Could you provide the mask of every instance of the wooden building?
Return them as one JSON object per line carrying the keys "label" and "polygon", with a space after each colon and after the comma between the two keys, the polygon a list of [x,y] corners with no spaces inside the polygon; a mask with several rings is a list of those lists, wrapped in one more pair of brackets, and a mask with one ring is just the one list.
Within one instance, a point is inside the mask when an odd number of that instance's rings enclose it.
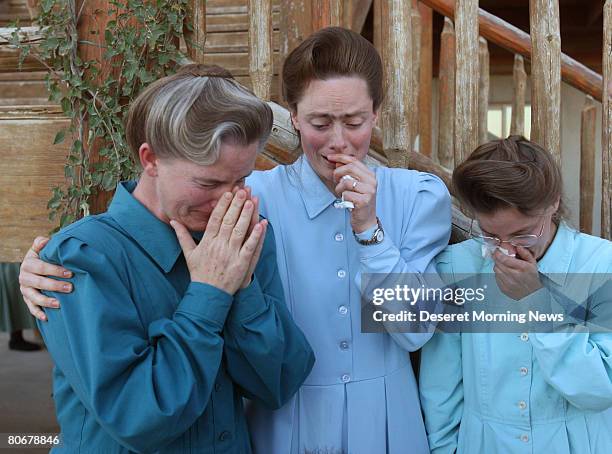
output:
{"label": "wooden building", "polygon": [[[189,59],[227,67],[241,83],[252,88],[258,96],[274,102],[275,128],[268,148],[258,161],[260,169],[296,159],[295,136],[287,122],[288,115],[279,98],[278,75],[284,55],[311,32],[327,25],[341,25],[360,32],[380,50],[386,69],[385,87],[388,94],[372,145],[372,157],[382,162],[434,172],[448,182],[453,166],[494,131],[503,136],[511,132],[527,134],[553,152],[562,164],[566,181],[571,181],[572,205],[580,214],[575,223],[582,230],[611,238],[612,92],[612,1],[590,0],[411,0],[190,0],[198,13],[193,17],[196,41],[204,42],[204,52],[189,48]],[[3,0],[0,4],[0,110],[0,220],[0,260],[19,261],[35,235],[47,232],[52,226],[46,215],[50,188],[62,182],[67,144],[52,145],[56,131],[68,123],[58,107],[48,102],[44,84],[45,67],[32,58],[17,72],[17,53],[8,43],[9,23],[18,18],[26,27],[36,13],[36,0]],[[85,16],[108,4],[106,0],[89,0],[85,6]],[[466,222],[457,210],[454,222]],[[26,39],[36,39],[35,28]]]}

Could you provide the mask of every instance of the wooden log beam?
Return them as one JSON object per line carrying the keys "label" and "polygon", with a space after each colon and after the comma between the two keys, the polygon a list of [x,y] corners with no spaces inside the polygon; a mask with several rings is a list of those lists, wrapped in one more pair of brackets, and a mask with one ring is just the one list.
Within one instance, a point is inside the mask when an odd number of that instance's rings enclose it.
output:
{"label": "wooden log beam", "polygon": [[[489,41],[515,54],[519,54],[526,58],[531,60],[531,39],[529,34],[493,15],[479,8],[479,33]],[[561,59],[561,75],[563,80],[570,85],[600,101],[602,100],[602,77],[594,71],[563,53]],[[419,0],[439,13],[447,17],[454,18],[455,12],[455,0]]]}
{"label": "wooden log beam", "polygon": [[413,67],[414,61],[412,54],[413,48],[413,39],[411,13],[412,6],[410,1],[396,0],[390,0],[381,3],[382,12],[381,22],[384,74],[384,81],[387,92],[381,111],[381,120],[383,131],[383,147],[391,167],[405,167],[408,153],[413,142],[413,132],[410,125],[409,111],[415,104],[415,96],[412,84]]}
{"label": "wooden log beam", "polygon": [[[279,61],[284,62],[288,54],[304,40],[312,31],[311,21],[312,22],[311,0],[280,0],[280,9],[279,30],[280,34],[279,51]],[[282,92],[282,84],[278,83],[278,87],[279,91],[278,96],[279,101],[283,99]],[[281,73],[281,66],[279,63],[276,73]]]}
{"label": "wooden log beam", "polygon": [[204,51],[206,40],[206,0],[189,0],[188,9],[188,15],[184,27],[184,37],[187,49],[187,54],[192,61],[199,63],[204,63]]}
{"label": "wooden log beam", "polygon": [[524,135],[525,133],[524,123],[525,117],[525,101],[527,77],[524,65],[524,58],[520,55],[515,55],[513,74],[513,98],[512,109],[511,128],[510,135]]}
{"label": "wooden log beam", "polygon": [[602,188],[601,211],[601,237],[612,240],[612,0],[606,0],[604,8],[603,72],[604,86],[605,87],[602,106],[603,110],[602,121]]}
{"label": "wooden log beam", "polygon": [[478,144],[482,144],[488,142],[488,114],[489,100],[490,78],[489,51],[487,42],[482,36],[479,40],[479,73],[478,96]]}
{"label": "wooden log beam", "polygon": [[[412,68],[411,85],[414,95],[414,100],[415,104],[419,104],[420,80],[421,48],[421,19],[416,0],[413,0],[411,15],[412,51]],[[420,117],[420,113],[419,109],[409,108],[408,111],[410,126],[410,130],[412,133],[412,142],[409,148],[411,150],[415,148],[416,141],[419,129]],[[418,150],[420,151],[420,141]]]}
{"label": "wooden log beam", "polygon": [[438,160],[442,166],[451,169],[455,168],[454,153],[454,131],[455,123],[454,119],[455,111],[455,61],[456,57],[455,46],[455,35],[453,23],[447,16],[444,20],[444,25],[441,37],[441,47],[439,61],[439,104],[438,113],[439,117],[438,134]]}
{"label": "wooden log beam", "polygon": [[456,69],[455,94],[456,98],[455,111],[455,165],[461,162],[478,146],[478,77],[479,71],[478,66],[478,0],[457,0],[456,18],[455,22],[456,32]]}
{"label": "wooden log beam", "polygon": [[250,24],[248,37],[249,47],[249,71],[255,95],[264,100],[270,100],[272,79],[273,75],[272,44],[272,0],[249,0],[249,12]]}
{"label": "wooden log beam", "polygon": [[584,233],[591,234],[593,225],[593,208],[594,194],[595,160],[596,145],[595,141],[596,135],[596,114],[597,110],[593,98],[587,94],[581,114],[581,138],[580,161],[580,231]]}
{"label": "wooden log beam", "polygon": [[531,86],[531,140],[539,144],[552,153],[559,165],[561,165],[560,121],[561,103],[561,45],[558,0],[530,0],[530,14],[532,45]]}
{"label": "wooden log beam", "polygon": [[[91,60],[96,62],[96,66],[99,70],[97,81],[103,81],[111,74],[115,74],[119,69],[114,67],[104,59],[104,53],[103,49],[105,45],[104,34],[109,21],[114,20],[117,16],[109,15],[108,10],[112,8],[109,0],[75,0],[76,11],[80,11],[80,19],[77,25],[77,31],[80,42],[78,46],[78,57],[83,61]],[[113,191],[100,191],[96,194],[91,196],[89,200],[89,214],[96,214],[106,211],[107,207],[113,196]],[[90,162],[92,166],[106,159],[98,154],[103,145],[103,140],[99,138],[93,141],[89,152]],[[89,141],[86,134],[83,141],[84,145]],[[88,131],[87,124],[83,124],[84,130]],[[93,42],[95,45],[87,44],[83,41]]]}
{"label": "wooden log beam", "polygon": [[421,32],[420,65],[419,63],[418,118],[419,152],[430,157],[432,156],[432,105],[433,91],[432,87],[433,75],[433,10],[420,2],[418,2],[418,9],[420,14]]}
{"label": "wooden log beam", "polygon": [[346,2],[345,1],[344,23],[350,26],[351,30],[361,34],[367,17],[372,6],[374,0],[351,0]]}

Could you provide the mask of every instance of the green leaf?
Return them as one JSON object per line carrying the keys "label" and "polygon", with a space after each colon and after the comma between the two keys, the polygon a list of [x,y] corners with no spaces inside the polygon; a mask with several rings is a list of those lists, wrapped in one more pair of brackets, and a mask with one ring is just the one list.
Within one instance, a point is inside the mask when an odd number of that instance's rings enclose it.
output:
{"label": "green leaf", "polygon": [[63,142],[65,137],[65,129],[61,129],[63,130],[58,131],[55,137],[53,144],[59,144]]}
{"label": "green leaf", "polygon": [[103,177],[102,180],[102,188],[107,191],[114,189],[114,188],[116,184],[114,176],[111,172],[106,172]]}

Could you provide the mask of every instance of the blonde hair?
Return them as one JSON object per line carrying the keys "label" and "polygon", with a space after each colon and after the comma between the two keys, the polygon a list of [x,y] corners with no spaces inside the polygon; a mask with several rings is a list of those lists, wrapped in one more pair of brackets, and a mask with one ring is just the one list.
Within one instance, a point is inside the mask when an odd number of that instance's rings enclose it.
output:
{"label": "blonde hair", "polygon": [[127,142],[138,163],[138,152],[141,145],[147,142],[160,158],[172,158],[185,159],[200,165],[211,165],[218,159],[220,147],[223,142],[230,142],[242,145],[249,145],[256,141],[261,149],[270,135],[273,119],[273,114],[269,106],[231,78],[231,74],[223,68],[196,64],[183,66],[175,75],[165,77],[149,85],[136,99],[130,107],[126,125],[126,134]]}

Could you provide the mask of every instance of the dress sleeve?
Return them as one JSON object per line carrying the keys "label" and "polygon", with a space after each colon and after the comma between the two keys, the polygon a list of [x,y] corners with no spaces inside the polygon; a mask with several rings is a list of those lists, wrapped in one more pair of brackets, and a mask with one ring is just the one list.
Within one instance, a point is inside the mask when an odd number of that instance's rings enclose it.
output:
{"label": "dress sleeve", "polygon": [[[400,279],[414,279],[413,287],[418,288],[422,285],[433,288],[441,284],[437,278],[433,258],[448,245],[451,228],[451,202],[447,188],[439,178],[433,175],[419,172],[413,185],[406,188],[402,202],[406,221],[401,227],[400,244],[396,244],[387,234],[381,243],[373,245],[359,245],[360,272],[356,275],[356,283],[361,289],[362,279],[366,273],[375,277],[374,281],[384,283],[384,276],[393,275],[388,278],[391,286],[397,279],[397,274],[404,274]],[[401,333],[389,328],[389,333],[400,346],[409,351],[414,351],[422,347],[432,336],[433,328],[424,333],[415,332],[409,333]],[[415,307],[433,311],[431,302],[418,301]],[[394,178],[392,184],[404,184],[401,178]],[[370,286],[372,280],[366,279],[363,283]]]}
{"label": "dress sleeve", "polygon": [[56,236],[43,252],[43,260],[69,268],[74,273],[72,294],[48,293],[61,302],[61,310],[46,309],[48,323],[38,324],[57,368],[62,372],[82,403],[108,433],[122,445],[136,452],[153,452],[185,432],[205,410],[220,366],[223,348],[222,329],[232,302],[231,295],[204,283],[191,283],[172,317],[159,319],[146,326],[141,322],[124,270],[97,248],[76,238]]}
{"label": "dress sleeve", "polygon": [[[575,407],[585,410],[602,411],[612,407],[612,280],[612,268],[606,275],[596,275],[595,278],[601,277],[602,282],[593,290],[586,303],[586,322],[567,325],[561,329],[556,329],[560,332],[532,333],[529,338],[534,350],[534,354],[540,366],[544,379]],[[568,313],[563,296],[557,295],[545,287],[538,291],[552,302],[554,307],[564,307],[563,312]]]}
{"label": "dress sleeve", "polygon": [[[419,387],[421,402],[430,450],[434,454],[453,454],[457,448],[459,428],[463,413],[463,402],[464,398],[463,385],[461,333],[454,333],[436,332],[430,341],[425,344],[421,351],[421,360],[419,372]],[[452,275],[451,262],[451,254],[445,250],[436,260],[439,273],[446,275]]]}
{"label": "dress sleeve", "polygon": [[314,354],[304,335],[294,322],[285,304],[284,294],[277,266],[275,241],[271,227],[269,226],[259,262],[255,271],[255,276],[251,284],[237,293],[224,331],[225,347],[224,352],[228,371],[233,381],[241,387],[244,395],[250,399],[258,399],[272,409],[280,408],[296,392],[308,375],[314,364]]}

